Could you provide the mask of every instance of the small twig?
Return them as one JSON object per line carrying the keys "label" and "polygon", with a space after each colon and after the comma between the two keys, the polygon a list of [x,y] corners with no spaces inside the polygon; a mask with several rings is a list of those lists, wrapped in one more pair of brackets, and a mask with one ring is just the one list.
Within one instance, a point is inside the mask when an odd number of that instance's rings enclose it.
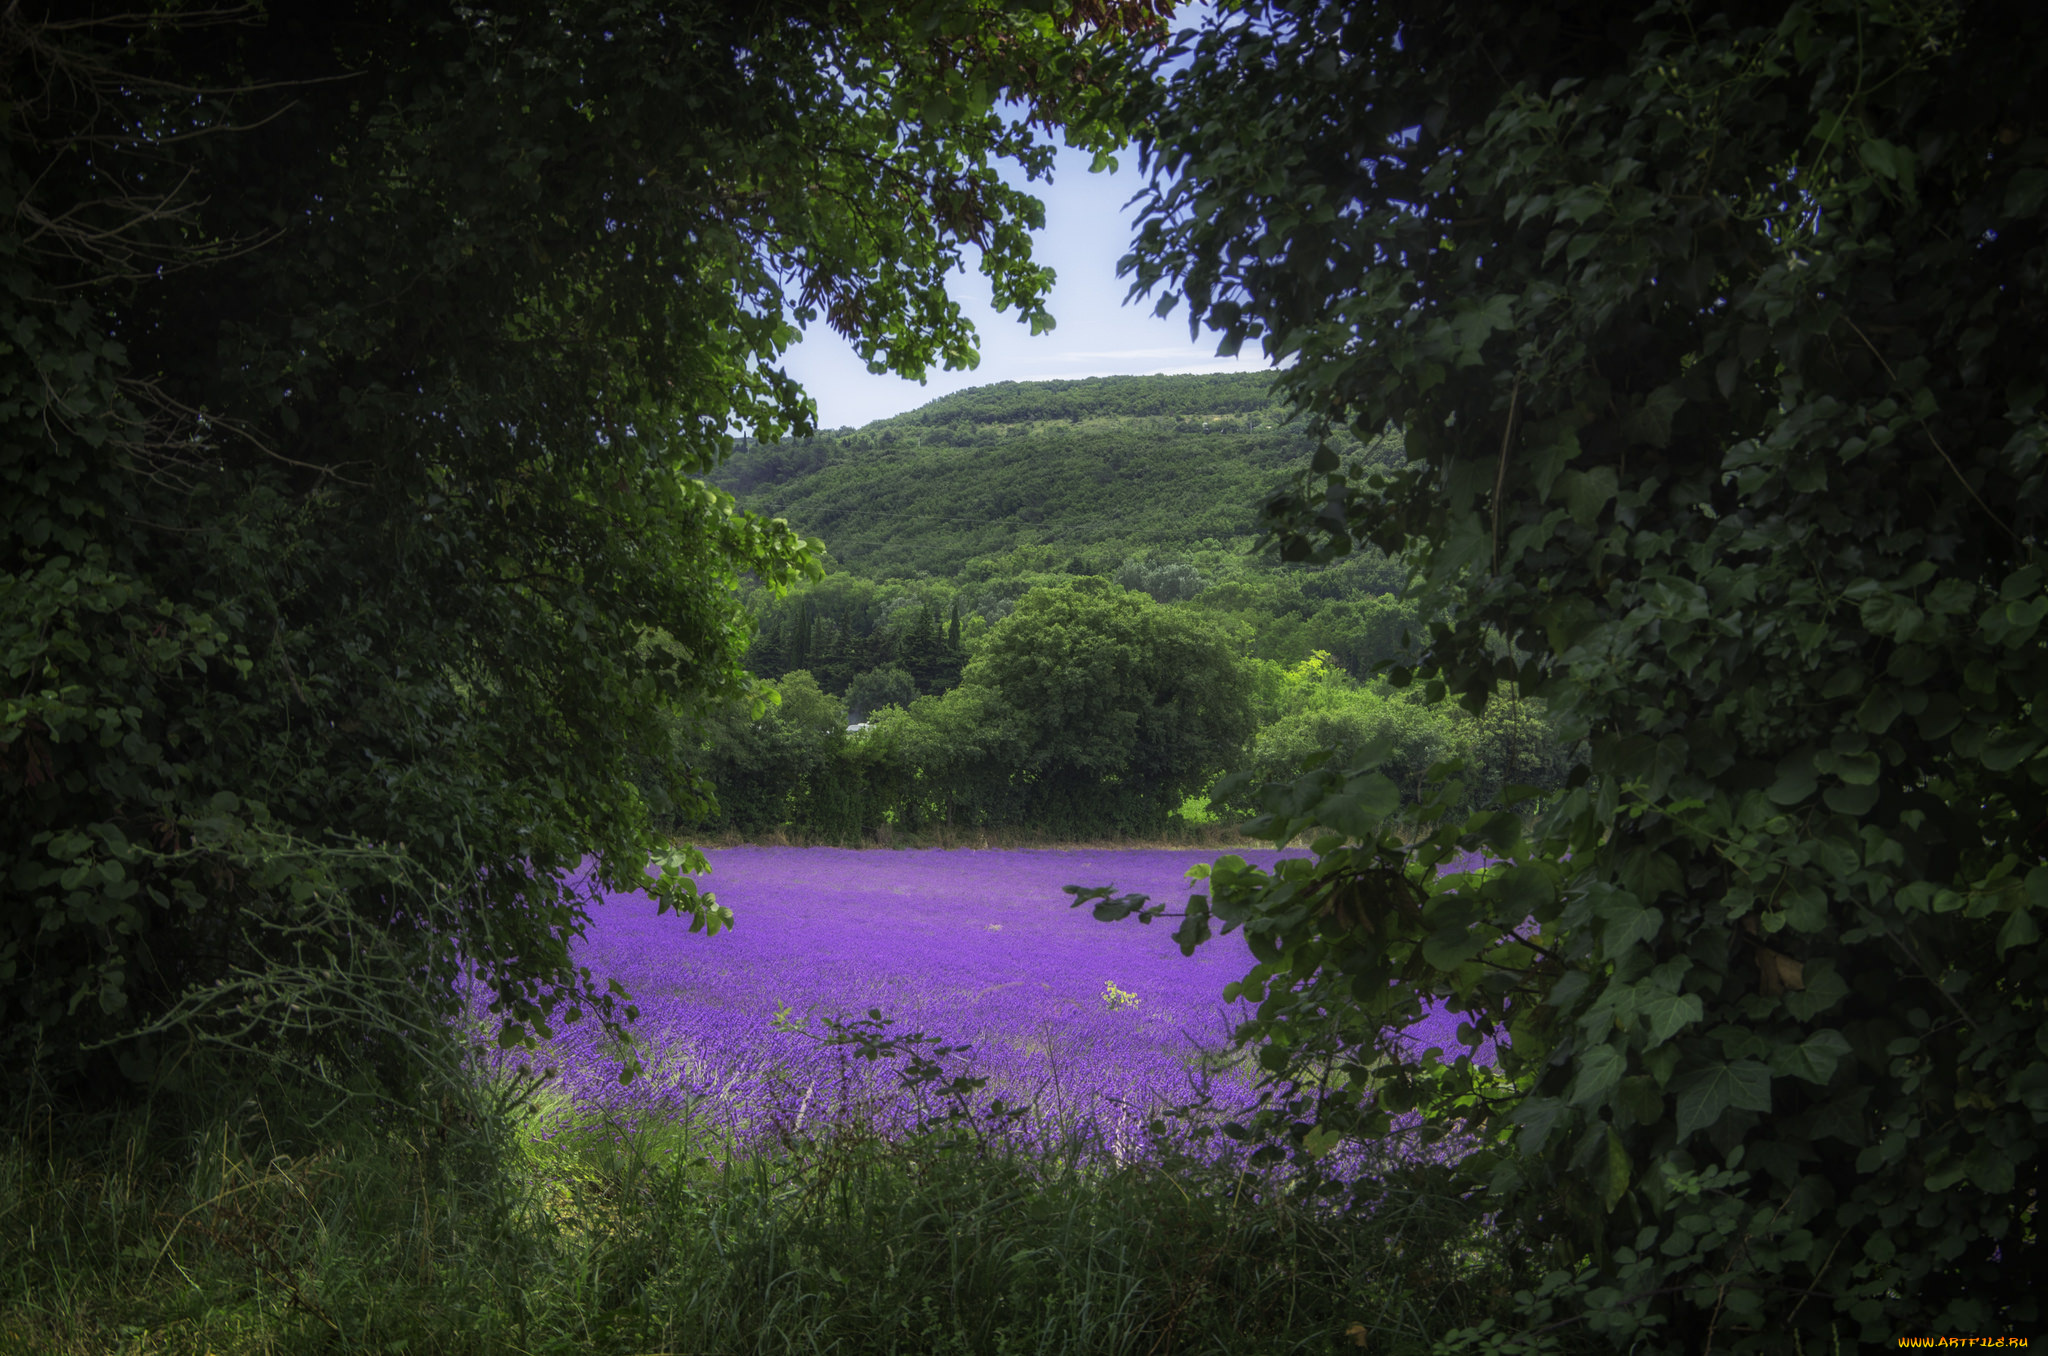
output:
{"label": "small twig", "polygon": [[[1979,507],[2024,550],[2027,545],[2026,540],[1996,513],[1964,476],[1960,468],[1937,438],[1924,417],[1919,417],[1918,422],[1932,445]],[[1844,314],[1843,319],[1872,353],[1889,380],[1898,385],[1896,374],[1872,341],[1849,315]]]}
{"label": "small twig", "polygon": [[1500,516],[1505,483],[1506,461],[1517,410],[1522,374],[1517,370],[1511,394],[1510,406],[1504,424],[1491,509],[1492,525],[1492,571],[1497,577],[1500,571]]}
{"label": "small twig", "polygon": [[1839,1235],[1836,1242],[1823,1262],[1822,1266],[1817,1270],[1814,1282],[1801,1292],[1800,1298],[1785,1319],[1788,1326],[1799,1310],[1823,1280],[1835,1254],[1847,1237],[1846,1232]]}

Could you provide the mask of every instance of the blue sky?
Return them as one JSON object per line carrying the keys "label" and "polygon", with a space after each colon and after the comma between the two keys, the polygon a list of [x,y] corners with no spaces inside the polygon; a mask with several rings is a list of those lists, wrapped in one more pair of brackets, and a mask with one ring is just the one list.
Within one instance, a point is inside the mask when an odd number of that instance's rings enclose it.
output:
{"label": "blue sky", "polygon": [[1056,269],[1057,281],[1048,307],[1058,323],[1052,332],[1033,338],[1014,312],[998,315],[990,305],[988,286],[977,271],[956,275],[954,294],[980,333],[981,366],[965,372],[934,371],[923,385],[891,375],[873,376],[845,342],[819,323],[787,357],[787,367],[817,401],[821,428],[857,426],[912,409],[951,392],[995,382],[1171,372],[1251,371],[1264,367],[1255,343],[1238,359],[1218,359],[1213,335],[1191,342],[1183,310],[1163,319],[1153,315],[1151,300],[1123,305],[1128,282],[1116,277],[1116,263],[1128,250],[1134,231],[1125,204],[1143,185],[1134,150],[1120,155],[1116,172],[1089,173],[1090,155],[1062,148],[1051,184],[1040,182],[1030,190],[1046,204],[1046,227],[1034,237],[1034,257]]}

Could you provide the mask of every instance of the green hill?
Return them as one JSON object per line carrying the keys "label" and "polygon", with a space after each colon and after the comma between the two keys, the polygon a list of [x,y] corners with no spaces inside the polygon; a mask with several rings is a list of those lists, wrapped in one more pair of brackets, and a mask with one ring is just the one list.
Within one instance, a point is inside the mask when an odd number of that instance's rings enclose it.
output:
{"label": "green hill", "polygon": [[968,562],[1034,546],[1126,556],[1244,544],[1259,504],[1288,474],[1307,465],[1316,441],[1270,394],[1265,373],[1126,377],[991,385],[953,394],[897,417],[800,441],[745,447],[714,477],[748,508],[785,519],[805,534],[823,538],[839,565],[870,578],[954,577]]}

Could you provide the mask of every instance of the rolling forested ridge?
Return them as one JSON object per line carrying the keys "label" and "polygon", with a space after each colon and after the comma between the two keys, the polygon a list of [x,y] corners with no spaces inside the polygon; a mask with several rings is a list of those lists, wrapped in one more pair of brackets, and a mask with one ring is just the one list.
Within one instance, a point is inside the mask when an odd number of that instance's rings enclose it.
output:
{"label": "rolling forested ridge", "polygon": [[713,478],[758,512],[784,518],[826,541],[834,560],[869,577],[956,576],[971,562],[1030,545],[1122,551],[1184,552],[1205,542],[1240,546],[1251,539],[1253,506],[1281,486],[1284,474],[1306,466],[1317,441],[1273,394],[1265,373],[1221,376],[1127,377],[995,385],[962,392],[896,418],[772,446],[742,445]]}
{"label": "rolling forested ridge", "polygon": [[[2030,1339],[2043,1324],[2048,1057],[2048,16],[2030,4],[1769,0],[1723,6],[1370,0],[915,0],[902,4],[517,0],[107,5],[20,1],[0,11],[0,1356],[407,1352],[1804,1353]],[[968,264],[1033,334],[1052,328],[1034,197],[1061,141],[1147,175],[1122,273],[1134,300],[1268,366],[1260,375],[988,384],[860,429],[826,429],[781,360],[807,326],[829,326],[878,372],[971,367],[978,337],[946,289]],[[1199,1050],[1148,975],[1222,960],[1227,1037]],[[1146,851],[840,851],[973,841],[1148,842]],[[1014,897],[1058,861],[1072,899]],[[1092,1061],[1088,1106],[1059,1060]]]}

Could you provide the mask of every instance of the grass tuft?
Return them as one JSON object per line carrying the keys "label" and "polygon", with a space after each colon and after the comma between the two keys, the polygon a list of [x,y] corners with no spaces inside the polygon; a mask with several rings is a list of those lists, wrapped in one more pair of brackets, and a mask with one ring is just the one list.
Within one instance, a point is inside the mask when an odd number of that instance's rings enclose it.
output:
{"label": "grass tuft", "polygon": [[1390,1178],[1370,1215],[1317,1208],[1185,1155],[1124,1162],[1076,1145],[1040,1150],[940,1128],[901,1143],[848,1126],[743,1154],[678,1124],[619,1127],[536,1099],[506,1115],[476,1108],[399,1117],[362,1109],[321,1123],[246,1099],[171,1117],[154,1108],[66,1120],[47,1110],[14,1125],[0,1149],[0,1355],[238,1356],[283,1352],[516,1353],[1130,1353],[1422,1352],[1445,1329],[1503,1310],[1509,1275],[1496,1239],[1429,1169]]}

